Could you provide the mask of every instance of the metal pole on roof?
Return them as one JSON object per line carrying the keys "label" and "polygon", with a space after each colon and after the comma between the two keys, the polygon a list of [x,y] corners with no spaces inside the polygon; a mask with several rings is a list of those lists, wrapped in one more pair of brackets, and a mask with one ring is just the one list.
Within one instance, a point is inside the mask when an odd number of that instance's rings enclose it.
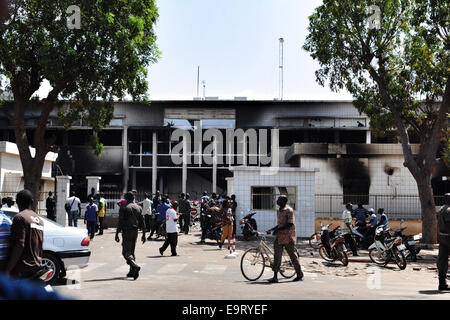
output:
{"label": "metal pole on roof", "polygon": [[279,100],[283,100],[284,80],[284,38],[279,38]]}
{"label": "metal pole on roof", "polygon": [[199,85],[200,87],[199,78],[200,70],[200,66],[198,66],[197,75],[197,93],[196,97],[199,97]]}

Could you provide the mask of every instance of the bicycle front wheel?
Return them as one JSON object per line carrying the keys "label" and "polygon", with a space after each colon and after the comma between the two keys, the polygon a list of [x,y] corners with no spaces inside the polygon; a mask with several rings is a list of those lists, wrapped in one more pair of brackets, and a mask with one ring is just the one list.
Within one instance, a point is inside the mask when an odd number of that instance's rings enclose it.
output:
{"label": "bicycle front wheel", "polygon": [[249,248],[243,255],[241,259],[241,271],[243,275],[247,280],[251,281],[255,281],[259,279],[262,275],[264,271],[265,265],[265,260],[264,256],[261,251],[257,248]]}

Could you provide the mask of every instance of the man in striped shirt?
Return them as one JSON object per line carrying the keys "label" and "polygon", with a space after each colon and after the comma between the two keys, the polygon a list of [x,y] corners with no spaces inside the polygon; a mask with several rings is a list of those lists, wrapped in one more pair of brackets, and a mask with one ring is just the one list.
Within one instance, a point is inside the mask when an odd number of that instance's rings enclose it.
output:
{"label": "man in striped shirt", "polygon": [[9,246],[10,231],[12,222],[8,216],[1,211],[0,212],[0,271],[4,271],[5,267],[6,269],[6,264]]}

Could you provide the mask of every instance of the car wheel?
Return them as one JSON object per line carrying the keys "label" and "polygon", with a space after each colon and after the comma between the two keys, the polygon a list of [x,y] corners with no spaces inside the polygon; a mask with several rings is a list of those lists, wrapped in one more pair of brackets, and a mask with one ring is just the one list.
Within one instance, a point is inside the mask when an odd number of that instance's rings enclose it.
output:
{"label": "car wheel", "polygon": [[61,269],[61,265],[59,259],[54,255],[50,253],[46,252],[44,252],[42,259],[42,263],[41,261],[42,266],[45,266],[50,269],[53,270],[53,274],[47,281],[47,283],[53,283],[60,277]]}

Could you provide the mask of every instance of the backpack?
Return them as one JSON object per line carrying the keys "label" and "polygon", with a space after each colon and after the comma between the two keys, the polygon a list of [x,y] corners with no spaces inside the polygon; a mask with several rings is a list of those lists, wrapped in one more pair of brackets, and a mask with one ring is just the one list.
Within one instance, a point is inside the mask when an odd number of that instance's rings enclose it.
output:
{"label": "backpack", "polygon": [[75,201],[76,197],[75,196],[72,202],[73,203],[69,205],[67,202],[66,202],[64,207],[66,212],[69,213],[70,213],[72,206]]}

